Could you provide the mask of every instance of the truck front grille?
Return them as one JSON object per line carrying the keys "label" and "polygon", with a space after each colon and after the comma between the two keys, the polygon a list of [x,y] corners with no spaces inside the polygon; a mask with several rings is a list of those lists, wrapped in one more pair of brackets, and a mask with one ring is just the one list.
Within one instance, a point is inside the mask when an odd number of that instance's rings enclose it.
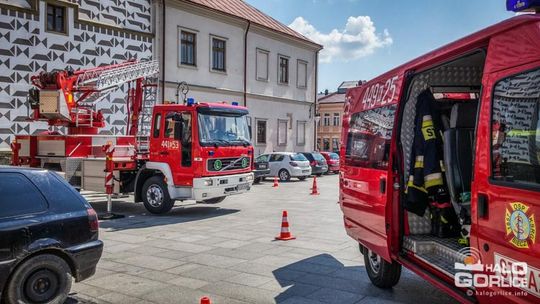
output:
{"label": "truck front grille", "polygon": [[249,157],[239,157],[237,158],[231,158],[209,159],[207,162],[207,169],[212,172],[227,171],[243,169],[249,167],[250,161]]}

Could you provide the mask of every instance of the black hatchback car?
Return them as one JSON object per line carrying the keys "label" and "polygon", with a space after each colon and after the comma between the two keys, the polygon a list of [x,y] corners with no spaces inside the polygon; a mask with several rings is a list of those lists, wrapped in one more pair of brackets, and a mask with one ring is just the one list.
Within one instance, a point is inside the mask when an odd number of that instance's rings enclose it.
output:
{"label": "black hatchback car", "polygon": [[255,183],[259,183],[264,177],[269,176],[270,172],[269,162],[269,155],[261,155],[255,159],[253,172],[254,174],[254,181]]}
{"label": "black hatchback car", "polygon": [[0,166],[0,299],[8,304],[17,303],[64,303],[71,288],[72,276],[78,282],[93,275],[103,250],[103,244],[98,238],[98,219],[96,213],[83,197],[56,173],[44,170]]}
{"label": "black hatchback car", "polygon": [[317,152],[302,152],[303,155],[309,160],[313,175],[321,176],[327,172],[328,170],[328,165],[325,158],[324,157],[321,153]]}

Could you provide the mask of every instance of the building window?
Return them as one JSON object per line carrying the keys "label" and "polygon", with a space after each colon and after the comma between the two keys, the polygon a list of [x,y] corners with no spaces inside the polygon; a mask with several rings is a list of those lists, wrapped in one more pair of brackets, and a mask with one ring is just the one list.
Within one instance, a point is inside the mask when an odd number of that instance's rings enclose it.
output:
{"label": "building window", "polygon": [[287,144],[287,125],[288,121],[286,120],[278,120],[278,144],[279,146],[283,146]]}
{"label": "building window", "polygon": [[324,138],[323,141],[323,151],[330,151],[330,142],[329,138]]}
{"label": "building window", "polygon": [[257,49],[256,56],[256,80],[263,81],[268,81],[268,76],[269,52],[261,49]]}
{"label": "building window", "polygon": [[265,120],[256,120],[256,143],[259,144],[266,144],[267,125],[267,121]]}
{"label": "building window", "polygon": [[339,151],[339,139],[337,138],[332,138],[332,151],[335,152]]}
{"label": "building window", "polygon": [[307,62],[302,60],[298,60],[297,63],[297,87],[302,89],[307,87]]}
{"label": "building window", "polygon": [[331,120],[330,115],[329,113],[325,113],[323,117],[323,126],[330,126]]}
{"label": "building window", "polygon": [[297,145],[305,145],[305,140],[306,126],[306,122],[304,121],[297,121]]}
{"label": "building window", "polygon": [[333,126],[339,126],[340,124],[340,114],[338,113],[334,113],[333,120]]}
{"label": "building window", "polygon": [[289,58],[281,55],[278,55],[278,65],[279,63],[278,70],[278,82],[281,84],[288,84],[289,82]]}
{"label": "building window", "polygon": [[46,25],[47,31],[60,33],[67,34],[66,21],[67,16],[66,11],[66,7],[53,5],[47,3],[47,14]]}
{"label": "building window", "polygon": [[212,44],[212,70],[217,71],[225,72],[226,70],[226,41],[222,39],[215,38],[211,38]]}
{"label": "building window", "polygon": [[189,32],[182,30],[180,40],[180,64],[187,65],[196,66],[196,33]]}

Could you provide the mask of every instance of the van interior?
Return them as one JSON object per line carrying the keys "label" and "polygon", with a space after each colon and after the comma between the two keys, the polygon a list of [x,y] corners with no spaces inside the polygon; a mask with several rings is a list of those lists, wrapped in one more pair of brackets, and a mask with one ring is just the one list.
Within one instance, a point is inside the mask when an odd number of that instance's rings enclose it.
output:
{"label": "van interior", "polygon": [[452,278],[455,272],[454,267],[454,262],[462,262],[466,256],[463,249],[469,246],[464,240],[470,225],[470,193],[471,189],[475,132],[482,76],[486,55],[482,50],[415,74],[409,83],[406,98],[403,106],[399,138],[403,162],[403,181],[407,181],[411,164],[411,156],[415,133],[415,123],[416,107],[418,96],[426,90],[430,90],[434,97],[440,117],[432,119],[441,121],[440,128],[443,140],[444,172],[446,189],[450,196],[452,207],[459,219],[461,234],[444,238],[435,236],[431,232],[431,223],[429,207],[423,217],[419,216],[404,209],[401,210],[403,227],[402,251],[435,267]]}

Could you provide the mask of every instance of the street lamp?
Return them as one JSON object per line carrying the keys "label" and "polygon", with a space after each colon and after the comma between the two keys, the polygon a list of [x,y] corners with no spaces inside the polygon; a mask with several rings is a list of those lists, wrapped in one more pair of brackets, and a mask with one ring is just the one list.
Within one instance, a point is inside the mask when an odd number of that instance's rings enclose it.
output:
{"label": "street lamp", "polygon": [[318,151],[318,145],[317,147],[318,141],[317,133],[318,129],[318,125],[320,121],[321,117],[320,113],[316,113],[315,116],[314,123],[315,121],[314,131],[315,129],[314,135],[315,133],[314,144],[314,151]]}

